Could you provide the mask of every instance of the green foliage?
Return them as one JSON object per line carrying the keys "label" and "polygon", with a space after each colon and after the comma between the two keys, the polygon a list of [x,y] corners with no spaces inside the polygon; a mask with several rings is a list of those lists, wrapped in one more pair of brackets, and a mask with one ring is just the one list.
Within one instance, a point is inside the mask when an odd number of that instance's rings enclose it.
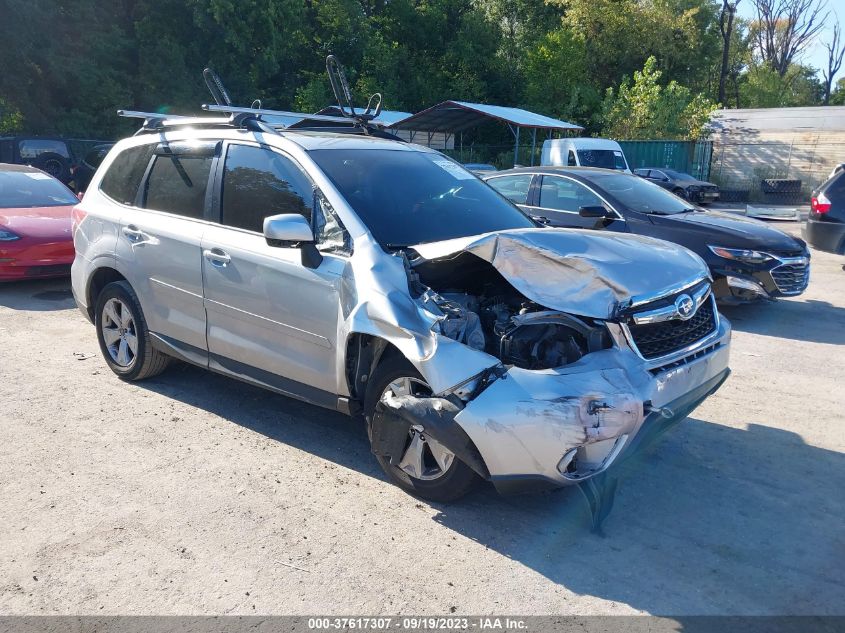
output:
{"label": "green foliage", "polygon": [[824,91],[823,86],[816,75],[815,70],[809,67],[796,64],[791,64],[783,78],[769,64],[752,64],[747,71],[740,86],[740,102],[743,107],[765,108],[778,107],[789,107],[807,105],[821,105]]}
{"label": "green foliage", "polygon": [[642,71],[635,71],[632,82],[626,78],[615,92],[613,88],[608,88],[602,107],[603,117],[603,136],[625,139],[700,139],[716,104],[701,94],[693,95],[689,89],[672,80],[664,86],[659,82],[663,72],[657,70],[657,60],[653,57],[648,57]]}
{"label": "green foliage", "polygon": [[845,77],[841,77],[836,83],[834,88],[831,94],[830,105],[845,105]]}
{"label": "green foliage", "polygon": [[11,134],[17,132],[22,128],[23,120],[21,113],[17,110],[10,107],[6,101],[0,98],[0,135],[5,134]]}
{"label": "green foliage", "polygon": [[527,106],[545,114],[567,120],[591,122],[594,113],[598,111],[601,100],[600,95],[593,85],[584,81],[588,65],[586,49],[582,40],[574,36],[570,30],[562,27],[548,33],[527,50],[525,58],[525,99]]}
{"label": "green foliage", "polygon": [[[323,61],[328,53],[337,54],[346,67],[358,102],[374,92],[384,93],[384,108],[417,111],[449,98],[523,107],[585,125],[589,134],[611,129],[617,135],[697,136],[716,93],[721,56],[718,22],[719,2],[711,0],[306,0],[0,0],[0,130],[99,138],[130,134],[134,125],[113,115],[117,108],[193,114],[209,98],[200,73],[208,65],[218,71],[236,103],[248,104],[258,97],[268,107],[316,111],[332,101]],[[818,80],[810,69],[795,65],[779,83],[751,59],[748,43],[749,25],[739,20],[732,45],[728,94],[732,106],[796,105],[818,102]],[[501,128],[469,132],[467,142],[501,142]],[[836,104],[844,99],[841,85],[833,97]]]}

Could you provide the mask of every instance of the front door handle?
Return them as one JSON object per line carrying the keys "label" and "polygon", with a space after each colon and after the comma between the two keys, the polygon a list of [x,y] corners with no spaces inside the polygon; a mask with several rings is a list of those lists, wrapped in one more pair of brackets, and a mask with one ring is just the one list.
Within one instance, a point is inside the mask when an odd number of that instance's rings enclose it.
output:
{"label": "front door handle", "polygon": [[203,251],[203,256],[213,265],[219,267],[224,267],[231,262],[231,258],[224,250],[217,248],[213,248],[211,249],[207,249]]}

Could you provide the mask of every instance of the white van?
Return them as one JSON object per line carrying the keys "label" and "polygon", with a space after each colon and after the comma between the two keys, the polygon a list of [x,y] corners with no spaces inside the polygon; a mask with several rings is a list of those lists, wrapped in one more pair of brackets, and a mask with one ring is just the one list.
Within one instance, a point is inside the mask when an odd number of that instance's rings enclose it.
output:
{"label": "white van", "polygon": [[542,149],[541,165],[547,166],[574,166],[595,167],[618,170],[631,173],[625,157],[620,145],[615,141],[599,138],[565,138],[561,139],[551,139],[544,141]]}

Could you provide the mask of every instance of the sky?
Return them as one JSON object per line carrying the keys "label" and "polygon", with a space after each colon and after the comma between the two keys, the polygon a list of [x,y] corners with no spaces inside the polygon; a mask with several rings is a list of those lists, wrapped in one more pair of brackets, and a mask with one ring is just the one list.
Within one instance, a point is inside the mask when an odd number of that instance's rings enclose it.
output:
{"label": "sky", "polygon": [[[808,47],[801,58],[801,62],[817,69],[820,81],[822,78],[822,71],[827,69],[828,53],[823,44],[832,40],[833,27],[838,18],[841,27],[845,27],[845,0],[827,0],[827,8],[829,15],[825,22],[825,26],[817,35],[815,39]],[[753,3],[749,0],[740,0],[738,7],[738,12],[741,17],[748,19],[756,17]],[[845,62],[843,67],[834,77],[834,83],[839,78],[845,75]]]}

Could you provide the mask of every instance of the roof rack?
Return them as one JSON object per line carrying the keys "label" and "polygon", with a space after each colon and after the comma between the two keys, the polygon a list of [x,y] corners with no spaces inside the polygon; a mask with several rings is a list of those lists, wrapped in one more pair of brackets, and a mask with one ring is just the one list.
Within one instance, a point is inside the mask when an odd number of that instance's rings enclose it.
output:
{"label": "roof rack", "polygon": [[[384,125],[373,121],[381,113],[382,95],[378,92],[371,96],[363,112],[358,111],[354,106],[344,70],[334,55],[329,55],[326,59],[327,73],[338,104],[337,109],[341,116],[326,115],[267,109],[262,108],[260,99],[253,100],[252,107],[234,106],[228,92],[219,76],[210,68],[203,69],[203,77],[215,103],[201,105],[202,109],[209,112],[226,113],[229,117],[195,117],[126,110],[118,110],[119,116],[144,120],[142,127],[136,134],[180,126],[233,127],[278,135],[282,129],[295,129],[299,131],[315,131],[365,134],[402,141],[402,139],[386,131]],[[269,122],[264,117],[292,118],[297,120],[288,125],[277,122]]]}
{"label": "roof rack", "polygon": [[117,110],[118,115],[122,117],[144,119],[142,126],[135,134],[154,131],[161,131],[167,128],[172,128],[180,126],[201,127],[231,127],[247,129],[253,131],[274,134],[278,134],[277,130],[259,119],[255,114],[249,113],[233,114],[228,117],[197,117],[125,110]]}

